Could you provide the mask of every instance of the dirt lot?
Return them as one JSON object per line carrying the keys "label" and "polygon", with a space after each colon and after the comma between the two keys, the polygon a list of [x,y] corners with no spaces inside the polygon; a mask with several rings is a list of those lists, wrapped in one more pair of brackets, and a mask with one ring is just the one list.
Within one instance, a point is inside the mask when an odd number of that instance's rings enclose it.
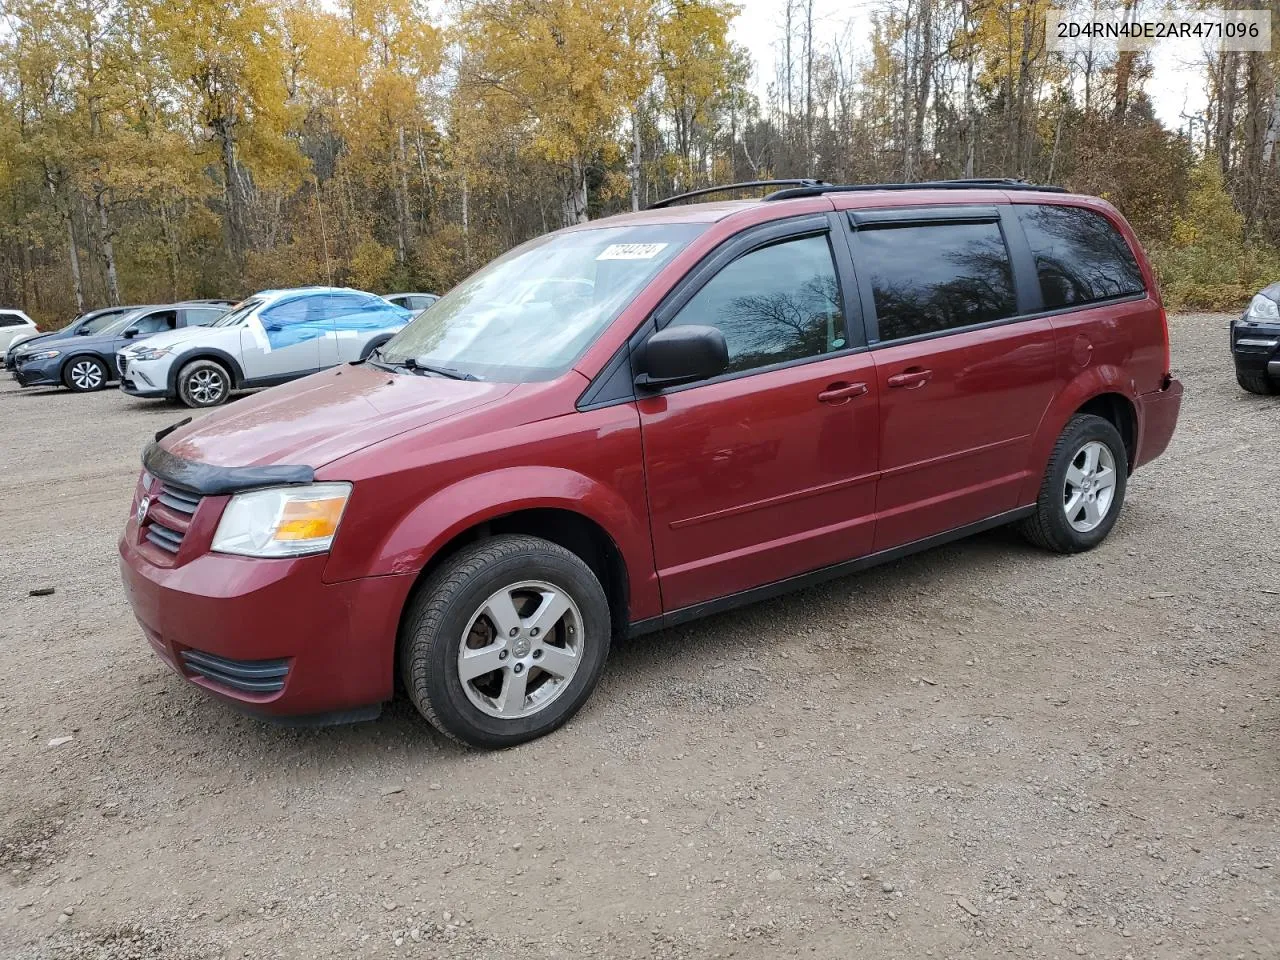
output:
{"label": "dirt lot", "polygon": [[0,957],[808,957],[1280,957],[1280,545],[1280,401],[1243,395],[1232,380],[1222,316],[1175,317],[1175,363],[1189,390],[1179,432],[1167,456],[1135,476],[1119,527],[1098,551],[1072,559],[1043,555],[1001,531],[769,603],[620,646],[593,701],[558,735],[502,754],[468,753],[443,741],[402,702],[371,725],[303,731],[274,728],[232,714],[171,675],[143,642],[119,589],[114,550],[145,440],[184,411],[107,392],[87,397],[0,385],[0,729]]}

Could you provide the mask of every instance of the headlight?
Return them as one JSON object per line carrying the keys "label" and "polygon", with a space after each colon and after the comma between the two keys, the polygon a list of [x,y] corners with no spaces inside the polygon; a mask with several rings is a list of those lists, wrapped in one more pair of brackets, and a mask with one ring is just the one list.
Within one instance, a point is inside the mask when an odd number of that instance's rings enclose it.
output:
{"label": "headlight", "polygon": [[17,355],[16,359],[31,361],[51,359],[59,356],[61,351],[55,350],[44,351],[26,354],[21,354]]}
{"label": "headlight", "polygon": [[257,557],[287,557],[326,552],[330,548],[351,491],[351,483],[321,483],[303,486],[272,488],[234,495],[223,513],[210,549],[218,552]]}
{"label": "headlight", "polygon": [[1269,298],[1259,294],[1253,298],[1246,313],[1246,319],[1257,322],[1265,322],[1280,321],[1280,305]]}
{"label": "headlight", "polygon": [[172,348],[163,348],[141,347],[134,350],[124,354],[124,355],[129,362],[138,361],[149,361],[158,359],[168,355],[172,350]]}

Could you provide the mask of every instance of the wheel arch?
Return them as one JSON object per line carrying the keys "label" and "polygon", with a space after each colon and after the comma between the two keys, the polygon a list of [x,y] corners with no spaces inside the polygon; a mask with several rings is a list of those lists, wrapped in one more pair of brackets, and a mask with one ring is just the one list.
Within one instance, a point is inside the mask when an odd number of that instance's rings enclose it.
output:
{"label": "wheel arch", "polygon": [[1033,441],[1026,479],[1019,498],[1019,505],[1035,502],[1054,445],[1071,418],[1080,413],[1090,413],[1108,420],[1120,433],[1125,445],[1129,472],[1133,469],[1141,441],[1141,423],[1138,415],[1136,387],[1125,371],[1116,366],[1107,364],[1088,368],[1082,371],[1057,394],[1042,418]]}
{"label": "wheel arch", "polygon": [[221,349],[209,347],[201,347],[180,355],[171,363],[167,376],[166,390],[169,396],[176,397],[178,376],[183,368],[192,362],[199,360],[208,360],[215,361],[227,368],[232,380],[232,389],[239,388],[244,380],[243,371],[238,361],[229,353]]}
{"label": "wheel arch", "polygon": [[367,359],[372,353],[376,349],[384,345],[392,339],[395,334],[379,334],[370,338],[370,339],[361,350],[360,359]]}
{"label": "wheel arch", "polygon": [[106,383],[118,378],[118,373],[115,369],[115,364],[108,358],[93,349],[82,349],[63,358],[58,370],[58,380],[65,384],[67,373],[71,364],[77,360],[88,358],[96,361],[103,365],[106,371]]}
{"label": "wheel arch", "polygon": [[583,513],[560,506],[521,508],[476,522],[454,534],[437,548],[422,566],[410,591],[410,596],[439,566],[464,547],[491,537],[512,534],[535,536],[563,547],[580,558],[592,571],[600,582],[609,601],[612,628],[615,635],[625,632],[629,620],[630,590],[626,561],[613,538],[603,526]]}

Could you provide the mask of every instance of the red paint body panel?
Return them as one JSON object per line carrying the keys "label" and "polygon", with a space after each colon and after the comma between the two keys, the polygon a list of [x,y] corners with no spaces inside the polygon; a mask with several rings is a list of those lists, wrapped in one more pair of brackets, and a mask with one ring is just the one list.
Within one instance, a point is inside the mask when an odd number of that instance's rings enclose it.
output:
{"label": "red paint body panel", "polygon": [[[326,713],[380,703],[392,697],[394,638],[401,608],[414,581],[413,575],[368,578],[336,584],[323,583],[324,556],[284,560],[261,560],[206,553],[182,567],[167,569],[149,564],[133,540],[137,524],[131,520],[120,545],[121,569],[128,598],[148,640],[165,661],[187,679],[223,699],[263,714],[288,716]],[[240,660],[289,659],[290,669],[283,691],[266,695],[238,692],[195,675],[181,666],[180,652],[186,648]]]}
{"label": "red paint body panel", "polygon": [[[994,190],[834,193],[773,203],[729,202],[649,211],[571,228],[577,230],[628,223],[703,223],[707,228],[650,280],[564,376],[520,385],[391,374],[368,366],[340,367],[236,403],[168,436],[162,445],[180,457],[214,465],[306,464],[323,480],[351,481],[354,490],[330,554],[290,560],[260,560],[214,554],[208,551],[227,496],[207,496],[190,519],[153,502],[148,516],[185,535],[175,554],[142,540],[136,518],[129,521],[119,548],[126,589],[143,630],[159,654],[183,675],[227,700],[269,714],[323,713],[375,704],[390,697],[400,613],[422,571],[450,541],[481,524],[520,510],[554,508],[586,517],[609,537],[626,567],[628,621],[647,620],[881,550],[909,544],[1034,502],[1052,446],[1072,413],[1100,394],[1117,394],[1132,406],[1136,421],[1135,468],[1164,452],[1176,424],[1183,387],[1169,377],[1166,321],[1151,270],[1126,222],[1104,201],[1074,196]],[[756,224],[837,209],[1065,202],[1108,216],[1133,247],[1151,295],[834,356],[578,411],[578,399],[679,281],[728,238]],[[291,668],[283,691],[267,695],[239,693],[190,674],[180,660],[185,648],[239,660],[288,659]]]}
{"label": "red paint body panel", "polygon": [[[1049,321],[1041,318],[888,347],[874,352],[881,393],[880,482],[876,501],[877,523],[875,550],[892,548],[1023,506],[1019,494],[1029,470],[1028,455],[1046,408],[1061,385],[1055,354],[1054,333]],[[912,370],[929,371],[929,380],[918,386],[889,387],[890,379]]]}
{"label": "red paint body panel", "polygon": [[[878,420],[872,358],[864,352],[730,380],[640,400],[654,550],[666,610],[677,609],[870,552],[874,523]],[[820,391],[865,382],[867,393],[832,404],[817,401]]]}

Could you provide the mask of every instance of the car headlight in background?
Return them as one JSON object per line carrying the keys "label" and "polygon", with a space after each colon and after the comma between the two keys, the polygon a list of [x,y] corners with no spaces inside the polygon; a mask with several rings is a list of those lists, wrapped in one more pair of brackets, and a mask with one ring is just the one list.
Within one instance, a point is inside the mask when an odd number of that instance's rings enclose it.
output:
{"label": "car headlight in background", "polygon": [[1254,322],[1280,322],[1280,304],[1260,294],[1254,296],[1243,319]]}
{"label": "car headlight in background", "polygon": [[141,347],[122,355],[130,362],[139,361],[149,361],[159,359],[171,353],[172,348]]}
{"label": "car headlight in background", "polygon": [[223,512],[211,546],[212,551],[255,557],[288,557],[325,552],[330,548],[351,491],[351,483],[337,482],[265,489],[234,495]]}
{"label": "car headlight in background", "polygon": [[46,350],[44,351],[16,355],[15,359],[30,361],[34,361],[50,359],[60,356],[60,351],[56,350]]}

